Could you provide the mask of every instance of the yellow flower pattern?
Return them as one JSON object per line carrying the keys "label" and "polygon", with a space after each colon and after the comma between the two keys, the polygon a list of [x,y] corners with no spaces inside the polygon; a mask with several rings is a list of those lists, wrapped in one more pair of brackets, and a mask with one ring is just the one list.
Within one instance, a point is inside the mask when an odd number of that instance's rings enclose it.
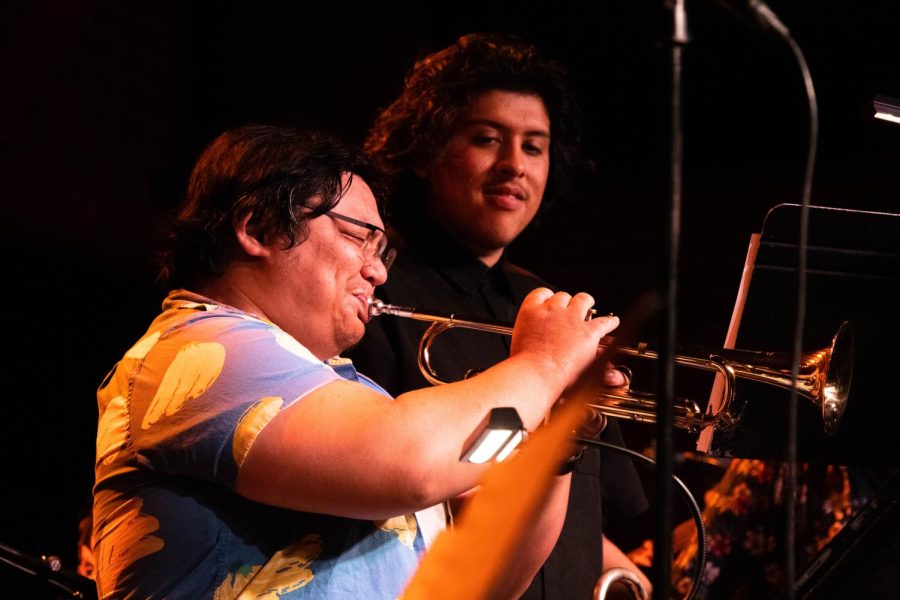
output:
{"label": "yellow flower pattern", "polygon": [[243,565],[227,575],[225,579],[217,588],[213,596],[215,600],[235,600],[247,586],[252,579],[260,572],[260,565]]}
{"label": "yellow flower pattern", "polygon": [[140,513],[144,502],[138,498],[132,498],[122,505],[116,516],[99,524],[96,533],[98,543],[96,556],[97,562],[98,586],[101,598],[115,594],[117,589],[117,576],[129,565],[139,559],[161,550],[165,545],[162,539],[152,534],[159,529],[159,521],[152,516]]}
{"label": "yellow flower pattern", "polygon": [[137,342],[123,357],[136,360],[143,360],[160,339],[160,333],[159,331],[147,335]]}
{"label": "yellow flower pattern", "polygon": [[380,530],[395,534],[404,545],[412,549],[417,533],[417,522],[414,515],[409,514],[392,518],[382,521],[376,521],[375,524]]}
{"label": "yellow flower pattern", "polygon": [[98,435],[96,443],[97,461],[109,466],[113,463],[122,449],[126,448],[128,431],[128,416],[125,405],[125,398],[117,394],[106,406],[99,420]]}
{"label": "yellow flower pattern", "polygon": [[[236,596],[240,600],[277,600],[284,595],[305,586],[315,578],[310,565],[320,556],[322,549],[322,537],[317,534],[307,534],[299,540],[276,553],[262,568],[252,567],[249,584]],[[217,591],[223,590],[222,586],[227,584],[234,589],[230,581],[237,581],[230,575]],[[228,598],[223,594],[222,598]]]}
{"label": "yellow flower pattern", "polygon": [[236,466],[240,468],[249,450],[256,438],[263,428],[280,410],[284,402],[281,397],[267,397],[262,399],[245,413],[240,420],[234,435],[232,446],[232,450]]}
{"label": "yellow flower pattern", "polygon": [[158,421],[163,415],[170,416],[178,412],[186,402],[201,395],[217,380],[225,361],[225,349],[221,344],[213,342],[201,343],[190,342],[181,347],[167,370],[143,419],[141,427],[145,430]]}

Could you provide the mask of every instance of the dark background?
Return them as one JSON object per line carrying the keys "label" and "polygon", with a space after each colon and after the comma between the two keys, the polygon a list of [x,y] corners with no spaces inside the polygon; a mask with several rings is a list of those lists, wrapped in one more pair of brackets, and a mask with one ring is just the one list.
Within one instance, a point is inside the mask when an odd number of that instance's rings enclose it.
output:
{"label": "dark background", "polygon": [[[77,514],[87,505],[92,481],[97,387],[106,372],[147,326],[164,294],[154,283],[154,257],[161,219],[176,206],[194,158],[208,141],[226,127],[251,122],[283,122],[325,129],[359,143],[378,110],[398,94],[404,73],[414,60],[471,31],[511,31],[543,46],[567,64],[586,111],[588,151],[601,167],[582,196],[560,206],[511,250],[515,260],[567,289],[592,291],[601,309],[625,314],[639,293],[656,288],[668,178],[667,150],[669,93],[664,3],[640,0],[400,2],[144,2],[19,0],[4,3],[0,24],[0,124],[3,268],[2,315],[7,331],[2,374],[5,391],[0,542],[31,555],[57,554],[74,569]],[[808,139],[808,112],[798,69],[786,45],[756,32],[713,3],[691,0],[687,7],[691,37],[684,63],[685,156],[679,337],[685,342],[718,345],[724,339],[750,233],[759,231],[768,209],[779,203],[800,201]],[[871,120],[873,95],[900,96],[900,10],[893,1],[772,0],[769,5],[784,20],[807,57],[819,98],[821,132],[812,203],[824,206],[900,213],[900,126]],[[20,581],[0,565],[0,583]]]}

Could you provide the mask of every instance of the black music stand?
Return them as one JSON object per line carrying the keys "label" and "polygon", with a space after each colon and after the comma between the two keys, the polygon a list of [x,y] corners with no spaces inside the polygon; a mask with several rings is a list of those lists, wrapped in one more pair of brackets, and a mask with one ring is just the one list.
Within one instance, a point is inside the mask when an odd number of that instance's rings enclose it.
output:
{"label": "black music stand", "polygon": [[[900,364],[900,215],[818,207],[809,207],[807,310],[804,338],[804,351],[827,347],[842,321],[850,321],[854,331],[854,373],[848,404],[842,425],[834,435],[827,435],[822,429],[820,411],[811,402],[798,397],[798,459],[802,462],[874,466],[900,466],[900,388],[896,380]],[[741,310],[736,309],[732,327],[739,323],[735,347],[743,350],[792,351],[795,314],[797,249],[800,206],[783,204],[770,209],[759,236],[754,236],[745,275],[741,293],[747,294]],[[750,381],[738,379],[737,396],[745,404],[739,425],[732,430],[716,431],[700,449],[714,456],[777,459],[784,459],[789,391]]]}

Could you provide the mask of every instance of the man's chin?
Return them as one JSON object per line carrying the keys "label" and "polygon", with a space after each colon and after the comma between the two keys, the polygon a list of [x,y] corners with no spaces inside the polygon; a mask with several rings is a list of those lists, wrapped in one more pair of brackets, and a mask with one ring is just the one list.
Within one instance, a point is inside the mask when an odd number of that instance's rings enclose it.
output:
{"label": "man's chin", "polygon": [[359,344],[363,338],[365,333],[365,325],[360,322],[359,331],[349,332],[349,331],[338,341],[341,347],[341,354],[342,354],[350,350]]}

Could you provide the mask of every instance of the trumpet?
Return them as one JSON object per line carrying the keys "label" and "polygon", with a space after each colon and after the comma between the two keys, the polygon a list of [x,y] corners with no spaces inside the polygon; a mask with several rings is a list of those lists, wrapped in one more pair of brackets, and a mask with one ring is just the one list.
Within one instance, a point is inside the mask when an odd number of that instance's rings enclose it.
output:
{"label": "trumpet", "polygon": [[[834,335],[830,346],[801,355],[796,383],[792,374],[793,354],[720,348],[714,349],[696,349],[674,355],[674,362],[679,365],[718,373],[722,378],[722,398],[713,412],[705,412],[691,399],[679,399],[674,409],[673,425],[693,433],[710,426],[718,429],[732,429],[740,420],[740,412],[735,402],[736,378],[748,379],[788,390],[795,389],[798,395],[813,403],[820,410],[823,430],[830,435],[837,431],[846,409],[853,369],[853,334],[850,322],[843,322]],[[456,327],[512,336],[513,328],[509,323],[436,313],[427,310],[388,304],[373,298],[369,304],[369,317],[387,314],[431,323],[420,340],[418,351],[418,365],[423,377],[433,385],[448,384],[430,364],[431,345],[445,331]],[[627,386],[598,390],[597,401],[588,405],[590,409],[608,417],[628,419],[646,423],[656,423],[656,397],[652,394],[632,390]],[[619,354],[657,361],[659,354],[642,343],[635,346],[617,346],[616,350]],[[600,349],[614,346],[615,339],[607,337],[600,341]]]}

